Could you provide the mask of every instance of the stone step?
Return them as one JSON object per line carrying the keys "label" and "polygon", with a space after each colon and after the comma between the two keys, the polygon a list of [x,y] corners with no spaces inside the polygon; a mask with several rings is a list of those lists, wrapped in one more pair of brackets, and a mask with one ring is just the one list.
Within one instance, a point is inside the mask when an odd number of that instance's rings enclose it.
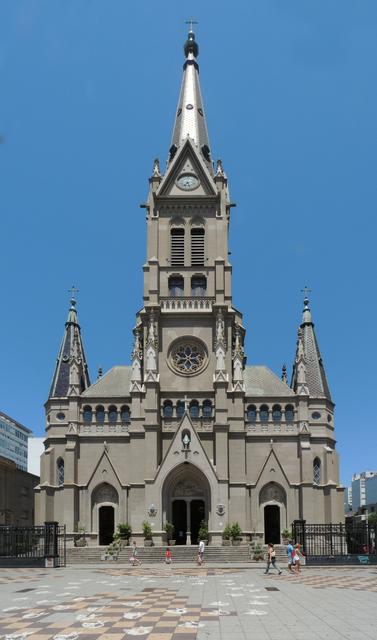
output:
{"label": "stone step", "polygon": [[[249,545],[245,544],[246,545],[217,547],[213,546],[207,546],[205,552],[205,558],[207,562],[248,562],[250,558]],[[106,547],[81,547],[79,548],[67,548],[67,564],[92,563],[99,563],[106,552]],[[164,561],[166,546],[160,547],[155,546],[153,547],[138,547],[138,557],[142,562],[149,563],[158,563]],[[197,558],[198,549],[197,545],[193,546],[171,546],[172,557],[174,562],[195,562]],[[119,552],[118,559],[118,563],[128,563],[132,551],[131,547],[126,547]]]}

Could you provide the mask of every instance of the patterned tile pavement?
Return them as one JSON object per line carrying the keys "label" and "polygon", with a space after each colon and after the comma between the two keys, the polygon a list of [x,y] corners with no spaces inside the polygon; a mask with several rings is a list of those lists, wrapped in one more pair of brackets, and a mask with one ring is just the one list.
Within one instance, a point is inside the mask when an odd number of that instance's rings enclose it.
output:
{"label": "patterned tile pavement", "polygon": [[225,567],[149,566],[137,567],[68,567],[64,569],[15,569],[1,570],[0,591],[0,640],[127,640],[136,637],[147,640],[322,640],[376,640],[374,612],[377,587],[377,572],[369,568],[355,570],[347,568],[331,569],[305,568],[300,576],[290,576],[286,572],[281,576],[263,575],[264,566],[253,568]]}
{"label": "patterned tile pavement", "polygon": [[141,592],[127,596],[106,592],[87,597],[78,597],[67,602],[53,606],[46,605],[27,609],[12,606],[6,611],[7,615],[1,619],[1,631],[5,638],[30,638],[30,640],[75,640],[81,636],[86,640],[121,640],[129,636],[142,636],[147,640],[192,640],[205,621],[213,621],[221,615],[236,616],[234,611],[223,611],[213,607],[193,606],[187,604],[187,596],[179,596],[176,591],[165,588],[146,588]]}
{"label": "patterned tile pavement", "polygon": [[[323,575],[319,574],[317,569],[315,573],[307,575],[307,572],[301,574],[297,576],[286,574],[279,579],[292,580],[301,585],[306,585],[318,589],[323,589],[329,587],[333,587],[343,589],[348,589],[377,592],[377,573],[375,576],[341,575]],[[273,576],[268,575],[265,579],[273,579]]]}
{"label": "patterned tile pavement", "polygon": [[[213,568],[201,567],[197,568],[185,567],[170,565],[169,566],[153,567],[143,567],[143,566],[132,568],[131,571],[136,571],[138,576],[142,576],[168,578],[174,575],[179,575],[195,577],[215,575],[221,575],[232,574],[247,570],[247,567],[243,568]],[[98,572],[115,576],[129,575],[130,570],[119,569],[115,568],[98,569]]]}

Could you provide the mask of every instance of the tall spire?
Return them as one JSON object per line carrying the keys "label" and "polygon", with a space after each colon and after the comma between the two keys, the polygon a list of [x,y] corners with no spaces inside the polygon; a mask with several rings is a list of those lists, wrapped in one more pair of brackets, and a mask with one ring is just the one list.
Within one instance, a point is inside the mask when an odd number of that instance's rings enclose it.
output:
{"label": "tall spire", "polygon": [[191,24],[190,30],[184,47],[185,61],[183,67],[184,72],[175,120],[171,145],[169,161],[171,161],[179,147],[189,138],[191,139],[200,152],[212,174],[213,170],[210,154],[210,146],[199,80],[199,66],[197,60],[199,49]]}
{"label": "tall spire", "polygon": [[[323,397],[332,401],[330,392],[323,363],[314,329],[308,297],[305,294],[302,318],[302,322],[299,329],[299,338],[297,344],[295,362],[293,367],[292,380],[291,386],[297,394],[302,384],[303,367],[305,372],[305,383],[309,392],[310,397],[319,398]],[[305,288],[305,292],[309,291]]]}
{"label": "tall spire", "polygon": [[60,397],[64,397],[81,394],[90,384],[90,380],[81,337],[81,332],[77,317],[76,300],[73,294],[70,301],[70,306],[62,342],[60,348],[49,394],[49,398]]}

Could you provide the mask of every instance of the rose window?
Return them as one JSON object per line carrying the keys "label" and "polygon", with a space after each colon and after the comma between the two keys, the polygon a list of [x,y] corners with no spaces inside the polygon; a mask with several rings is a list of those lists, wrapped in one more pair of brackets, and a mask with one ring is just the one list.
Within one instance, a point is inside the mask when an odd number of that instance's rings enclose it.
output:
{"label": "rose window", "polygon": [[199,342],[191,341],[183,341],[185,342],[180,342],[171,349],[170,361],[174,369],[182,373],[191,374],[197,373],[204,367],[206,360],[206,353],[204,348]]}

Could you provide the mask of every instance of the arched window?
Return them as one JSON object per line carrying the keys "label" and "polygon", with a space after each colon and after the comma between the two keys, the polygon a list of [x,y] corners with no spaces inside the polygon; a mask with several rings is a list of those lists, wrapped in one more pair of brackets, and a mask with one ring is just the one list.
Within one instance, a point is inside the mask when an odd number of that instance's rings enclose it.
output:
{"label": "arched window", "polygon": [[84,406],[83,411],[83,419],[84,423],[88,423],[87,424],[92,422],[92,414],[93,416],[92,408],[89,406]]}
{"label": "arched window", "polygon": [[166,400],[163,404],[163,417],[166,418],[172,418],[173,414],[173,406],[171,401],[170,400]]}
{"label": "arched window", "polygon": [[110,406],[109,408],[108,417],[109,423],[116,423],[118,414],[117,409],[118,408],[114,406]]}
{"label": "arched window", "polygon": [[130,421],[130,410],[128,406],[123,406],[121,409],[121,421],[124,423],[129,423]]}
{"label": "arched window", "polygon": [[313,462],[313,483],[317,485],[321,484],[321,463],[320,458],[316,457]]}
{"label": "arched window", "polygon": [[184,240],[185,232],[184,228],[179,227],[177,228],[172,228],[171,231],[171,261],[170,259],[171,266],[184,266]]}
{"label": "arched window", "polygon": [[203,405],[202,412],[203,410],[203,417],[206,418],[211,418],[212,416],[212,401],[208,399],[206,400],[204,400]]}
{"label": "arched window", "polygon": [[294,409],[293,405],[286,405],[285,410],[285,421],[288,422],[293,422],[294,420]]}
{"label": "arched window", "polygon": [[169,292],[169,296],[176,297],[183,296],[184,294],[184,280],[182,276],[170,276],[168,282]]}
{"label": "arched window", "polygon": [[205,232],[204,228],[200,227],[195,227],[191,229],[191,266],[204,266],[204,246]]}
{"label": "arched window", "polygon": [[265,423],[268,422],[269,416],[269,409],[267,405],[262,405],[260,408],[260,421]]}
{"label": "arched window", "polygon": [[105,414],[104,407],[101,405],[100,405],[96,407],[96,422],[99,423],[103,423],[105,420]]}
{"label": "arched window", "polygon": [[195,419],[199,418],[199,404],[197,400],[192,400],[190,404],[190,414],[191,418]]}
{"label": "arched window", "polygon": [[247,421],[251,423],[255,423],[256,422],[257,414],[257,410],[255,405],[249,405],[247,408]]}
{"label": "arched window", "polygon": [[177,418],[182,418],[184,414],[185,410],[185,403],[181,400],[177,402],[176,408],[176,412]]}
{"label": "arched window", "polygon": [[207,285],[207,281],[205,276],[193,276],[191,280],[191,294],[192,296],[201,297],[206,295]]}
{"label": "arched window", "polygon": [[59,486],[65,485],[64,484],[64,460],[61,458],[60,457],[57,461],[57,481]]}
{"label": "arched window", "polygon": [[280,423],[282,418],[282,413],[281,406],[279,405],[274,405],[272,409],[272,416],[273,422],[278,423]]}

